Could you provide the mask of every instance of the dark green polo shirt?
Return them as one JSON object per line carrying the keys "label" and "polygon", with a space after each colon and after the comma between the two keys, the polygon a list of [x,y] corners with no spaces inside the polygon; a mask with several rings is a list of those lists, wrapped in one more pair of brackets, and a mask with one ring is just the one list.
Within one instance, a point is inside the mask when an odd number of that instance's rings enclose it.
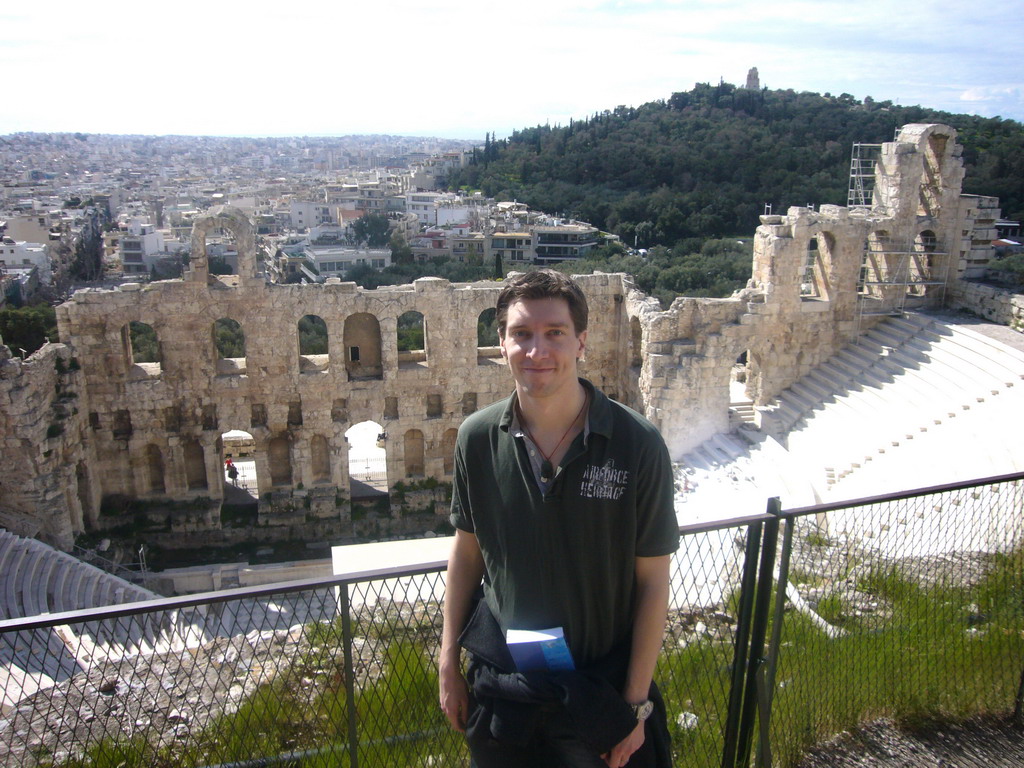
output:
{"label": "dark green polo shirt", "polygon": [[476,534],[485,564],[485,596],[503,629],[540,629],[562,625],[577,666],[602,657],[631,632],[635,558],[670,554],[678,548],[672,468],[665,443],[653,425],[637,413],[611,400],[581,379],[591,394],[588,435],[579,434],[570,447],[545,495],[536,482],[523,441],[511,433],[515,394],[472,415],[461,425],[456,444],[451,522],[458,528]]}

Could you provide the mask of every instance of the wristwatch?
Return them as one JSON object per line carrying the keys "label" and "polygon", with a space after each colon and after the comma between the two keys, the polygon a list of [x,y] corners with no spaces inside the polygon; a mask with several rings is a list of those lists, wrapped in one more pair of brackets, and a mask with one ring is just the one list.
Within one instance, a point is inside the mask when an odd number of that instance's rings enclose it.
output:
{"label": "wristwatch", "polygon": [[653,704],[651,700],[646,700],[638,704],[630,705],[638,722],[644,722],[651,714],[653,710]]}

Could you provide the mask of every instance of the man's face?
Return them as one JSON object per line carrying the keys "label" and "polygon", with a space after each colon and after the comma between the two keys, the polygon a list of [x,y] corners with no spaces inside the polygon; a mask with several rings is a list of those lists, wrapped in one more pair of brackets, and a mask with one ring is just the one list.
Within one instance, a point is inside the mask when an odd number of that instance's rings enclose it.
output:
{"label": "man's face", "polygon": [[576,335],[567,300],[559,298],[516,300],[509,306],[505,330],[500,340],[501,354],[507,361],[519,391],[532,397],[546,397],[571,391],[569,387],[577,386],[577,360],[584,354],[586,331]]}

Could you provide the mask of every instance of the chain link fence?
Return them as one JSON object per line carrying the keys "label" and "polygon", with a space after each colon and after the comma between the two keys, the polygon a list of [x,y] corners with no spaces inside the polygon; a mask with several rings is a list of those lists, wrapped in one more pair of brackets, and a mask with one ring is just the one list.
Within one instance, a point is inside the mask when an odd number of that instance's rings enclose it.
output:
{"label": "chain link fence", "polygon": [[[980,712],[1007,712],[1013,708],[1024,664],[1024,475],[852,503],[784,511],[771,502],[767,513],[686,528],[673,565],[669,619],[657,677],[666,699],[677,764],[691,766],[761,765],[794,766],[807,747],[868,718],[909,715],[954,718]],[[450,730],[437,704],[436,655],[440,642],[444,571],[437,566],[381,571],[356,580],[334,577],[0,621],[0,761],[7,766],[232,766],[469,766],[462,736]]]}

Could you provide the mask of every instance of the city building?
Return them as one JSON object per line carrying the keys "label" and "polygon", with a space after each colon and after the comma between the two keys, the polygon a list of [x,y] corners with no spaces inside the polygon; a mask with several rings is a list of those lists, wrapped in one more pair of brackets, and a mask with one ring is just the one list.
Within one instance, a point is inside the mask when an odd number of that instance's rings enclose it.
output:
{"label": "city building", "polygon": [[121,235],[119,247],[122,270],[126,275],[133,274],[148,274],[158,260],[165,253],[164,234],[147,221],[135,219],[130,223],[128,232]]}

